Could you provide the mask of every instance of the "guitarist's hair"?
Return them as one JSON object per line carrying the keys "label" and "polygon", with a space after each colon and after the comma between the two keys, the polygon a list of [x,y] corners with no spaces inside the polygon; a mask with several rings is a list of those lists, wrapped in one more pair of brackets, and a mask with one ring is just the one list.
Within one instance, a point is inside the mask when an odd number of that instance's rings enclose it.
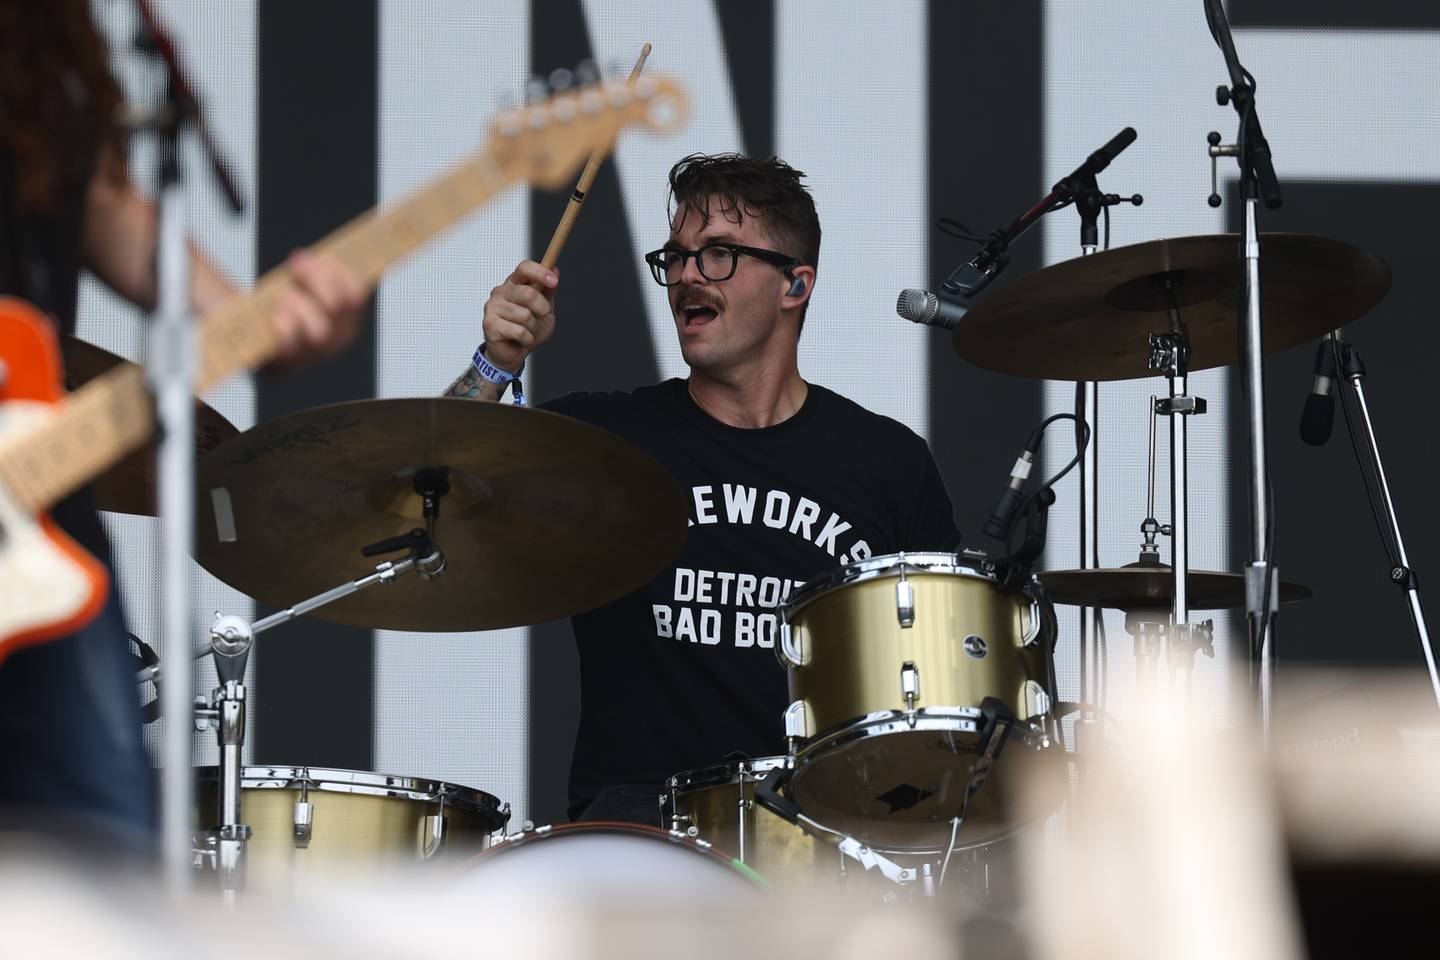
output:
{"label": "guitarist's hair", "polygon": [[54,208],[65,164],[88,163],[97,148],[103,172],[118,179],[125,175],[125,143],[115,113],[124,98],[108,66],[108,46],[91,19],[89,0],[0,0],[0,141],[14,160],[17,197],[22,210],[45,214]]}

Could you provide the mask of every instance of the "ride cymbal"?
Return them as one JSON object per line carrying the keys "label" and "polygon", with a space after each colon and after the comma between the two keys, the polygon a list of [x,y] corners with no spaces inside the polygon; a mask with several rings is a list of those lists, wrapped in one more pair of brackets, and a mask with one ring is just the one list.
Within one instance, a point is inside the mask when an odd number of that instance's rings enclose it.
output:
{"label": "ride cymbal", "polygon": [[371,572],[378,559],[361,556],[361,547],[425,526],[416,475],[439,477],[449,489],[440,496],[433,543],[444,553],[445,571],[429,581],[411,573],[347,597],[310,614],[320,619],[374,628],[423,631],[469,631],[531,624],[592,609],[644,584],[674,556],[685,539],[688,513],[682,493],[669,472],[641,450],[606,431],[555,413],[455,398],[373,400],[336,404],[291,414],[254,428],[214,450],[198,467],[196,559],[220,579],[268,604],[284,607]]}
{"label": "ride cymbal", "polygon": [[[1162,278],[1173,279],[1180,318],[1188,328],[1192,350],[1189,371],[1231,364],[1238,358],[1237,309],[1243,297],[1243,272],[1236,234],[1165,239],[1122,247],[1045,267],[980,297],[952,332],[954,349],[969,362],[991,371],[1028,377],[1078,381],[1130,379],[1155,375],[1148,367],[1149,335],[1169,333],[1168,299]],[[1265,351],[1273,353],[1315,338],[1355,320],[1379,303],[1390,287],[1390,270],[1382,259],[1343,242],[1311,236],[1279,233],[1262,235],[1261,280]]]}

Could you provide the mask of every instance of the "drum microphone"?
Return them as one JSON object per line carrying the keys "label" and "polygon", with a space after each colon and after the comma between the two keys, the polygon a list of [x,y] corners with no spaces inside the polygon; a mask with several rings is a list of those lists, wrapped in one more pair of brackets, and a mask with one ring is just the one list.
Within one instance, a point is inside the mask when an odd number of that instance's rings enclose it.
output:
{"label": "drum microphone", "polygon": [[1314,367],[1314,378],[1312,389],[1306,399],[1300,423],[1300,434],[1302,441],[1308,445],[1317,447],[1325,444],[1331,436],[1334,421],[1335,405],[1334,391],[1337,374],[1335,367],[1335,343],[1328,335],[1319,344]]}
{"label": "drum microphone", "polygon": [[993,538],[1003,540],[1009,535],[1011,525],[1020,502],[1021,491],[1031,472],[1044,433],[1043,429],[1036,429],[1031,433],[1021,454],[1014,464],[1006,487],[993,506],[990,516],[982,525],[983,533]]}
{"label": "drum microphone", "polygon": [[901,292],[897,302],[896,311],[899,316],[913,322],[953,330],[969,309],[952,299],[920,289],[908,288]]}

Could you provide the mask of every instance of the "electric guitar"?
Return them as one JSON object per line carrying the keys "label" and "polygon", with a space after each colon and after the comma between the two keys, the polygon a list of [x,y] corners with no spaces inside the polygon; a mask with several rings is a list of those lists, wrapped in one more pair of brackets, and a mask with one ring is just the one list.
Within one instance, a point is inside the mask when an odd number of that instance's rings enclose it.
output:
{"label": "electric guitar", "polygon": [[[14,298],[0,298],[0,662],[16,648],[65,635],[94,619],[105,603],[109,580],[102,565],[59,529],[46,510],[146,441],[154,427],[149,390],[141,367],[124,364],[67,395],[62,391],[60,353],[53,327],[37,309]],[[319,242],[313,249],[333,255],[371,290],[388,267],[481,206],[511,184],[523,182],[549,188],[564,186],[594,150],[608,150],[621,130],[632,123],[669,131],[684,121],[689,105],[683,90],[665,77],[649,76],[631,84],[616,82],[561,93],[541,103],[506,111],[492,121],[484,148],[447,174],[392,207],[363,214]],[[196,393],[204,391],[232,373],[258,367],[276,354],[276,339],[268,321],[278,297],[292,280],[283,264],[262,277],[251,292],[220,304],[199,320]]]}

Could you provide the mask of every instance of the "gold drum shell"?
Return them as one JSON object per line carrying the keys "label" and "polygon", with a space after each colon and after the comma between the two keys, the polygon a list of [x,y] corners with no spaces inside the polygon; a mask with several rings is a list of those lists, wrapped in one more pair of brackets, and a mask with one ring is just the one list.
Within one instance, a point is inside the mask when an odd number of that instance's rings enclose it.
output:
{"label": "gold drum shell", "polygon": [[[394,870],[410,870],[424,863],[458,864],[486,848],[491,834],[505,827],[510,809],[488,793],[448,783],[364,772],[304,767],[245,767],[242,771],[241,821],[253,830],[246,847],[246,887],[278,892],[324,881],[335,874],[379,875]],[[202,826],[213,825],[218,801],[218,771],[214,766],[198,769],[197,802]],[[312,806],[312,825],[307,843],[297,843],[294,834],[295,805],[303,796]],[[435,840],[438,817],[443,816],[444,841]]]}
{"label": "gold drum shell", "polygon": [[[805,584],[788,602],[777,654],[787,666],[792,704],[786,718],[796,760],[791,795],[806,813],[879,848],[928,848],[948,844],[952,818],[960,814],[984,720],[979,710],[987,696],[1001,700],[1017,720],[990,775],[969,806],[961,836],[963,845],[994,839],[1053,806],[1056,749],[1048,728],[1055,693],[1050,636],[1041,603],[1022,593],[1001,590],[989,561],[979,554],[903,554],[872,558]],[[1036,774],[1051,786],[1038,804],[1021,795],[1020,784]]]}

